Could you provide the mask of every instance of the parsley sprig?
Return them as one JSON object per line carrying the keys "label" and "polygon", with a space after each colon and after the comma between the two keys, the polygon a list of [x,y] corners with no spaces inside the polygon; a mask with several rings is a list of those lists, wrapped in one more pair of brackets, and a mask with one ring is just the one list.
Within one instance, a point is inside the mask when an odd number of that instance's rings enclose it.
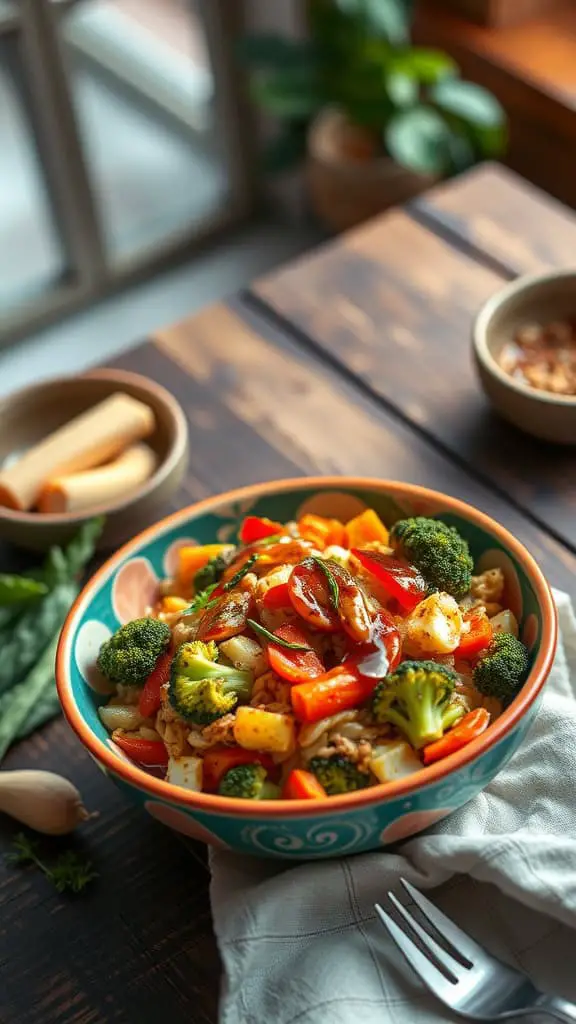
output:
{"label": "parsley sprig", "polygon": [[92,881],[98,877],[98,873],[93,870],[92,862],[72,850],[67,851],[58,856],[52,864],[47,864],[38,854],[39,844],[24,833],[19,833],[14,837],[12,851],[6,855],[6,860],[10,865],[18,866],[35,865],[55,887],[59,893],[69,891],[77,895]]}

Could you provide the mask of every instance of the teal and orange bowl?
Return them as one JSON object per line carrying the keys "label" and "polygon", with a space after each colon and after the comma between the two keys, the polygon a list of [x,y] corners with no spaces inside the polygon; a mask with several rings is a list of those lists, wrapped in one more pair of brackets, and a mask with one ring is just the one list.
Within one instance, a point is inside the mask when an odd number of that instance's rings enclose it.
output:
{"label": "teal and orange bowl", "polygon": [[[557,616],[550,589],[536,562],[518,540],[490,517],[454,498],[418,486],[372,479],[342,477],[298,479],[255,485],[205,500],[170,516],[137,536],[106,562],[84,588],[65,622],[57,657],[57,685],[65,716],[89,753],[125,794],[158,820],[181,833],[219,847],[256,855],[294,860],[331,857],[380,849],[428,828],[479,794],[500,771],[526,736],[538,708],[540,696],[552,664],[557,641]],[[128,760],[111,740],[98,716],[98,705],[104,701],[94,669],[98,647],[119,625],[142,614],[156,594],[159,580],[172,574],[180,545],[235,540],[241,520],[249,512],[283,521],[294,520],[307,511],[347,520],[367,506],[375,508],[387,525],[412,514],[440,516],[466,536],[478,569],[500,566],[506,577],[507,601],[519,620],[522,638],[531,652],[531,671],[518,697],[483,735],[458,752],[406,779],[321,801],[278,801],[252,802],[187,791],[146,773]]]}

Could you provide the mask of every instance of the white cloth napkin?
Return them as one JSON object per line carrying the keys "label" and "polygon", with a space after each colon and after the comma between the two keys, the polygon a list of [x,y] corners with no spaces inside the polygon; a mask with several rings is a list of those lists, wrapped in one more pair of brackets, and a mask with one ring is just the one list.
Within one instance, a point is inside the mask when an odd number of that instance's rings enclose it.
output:
{"label": "white cloth napkin", "polygon": [[576,1002],[576,916],[576,621],[568,595],[556,593],[562,640],[536,722],[509,764],[480,796],[422,836],[407,841],[394,853],[376,852],[340,860],[287,865],[211,850],[211,897],[215,928],[224,967],[220,1014],[220,1024],[354,1024],[358,1019],[364,1024],[437,1024],[454,1018],[420,985],[376,919],[373,906],[392,887],[399,894],[399,875],[423,889],[441,886],[432,896],[439,906],[490,950],[529,973],[536,985]]}

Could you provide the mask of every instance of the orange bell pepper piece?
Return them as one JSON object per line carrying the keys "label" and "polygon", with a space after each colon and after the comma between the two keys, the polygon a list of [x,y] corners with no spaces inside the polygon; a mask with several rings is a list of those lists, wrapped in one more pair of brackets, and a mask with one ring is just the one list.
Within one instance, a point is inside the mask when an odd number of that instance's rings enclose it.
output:
{"label": "orange bell pepper piece", "polygon": [[282,798],[287,799],[323,799],[327,797],[327,794],[320,782],[312,773],[302,769],[293,769],[288,776],[282,791]]}
{"label": "orange bell pepper piece", "polygon": [[387,546],[389,542],[389,532],[373,509],[367,509],[347,523],[345,528],[347,547],[362,547],[371,542],[378,542]]}
{"label": "orange bell pepper piece", "polygon": [[178,561],[179,565],[178,574],[178,580],[184,586],[188,586],[192,585],[194,577],[197,571],[202,568],[210,561],[222,553],[230,545],[218,544],[211,544],[207,545],[188,546],[181,548],[178,554]]}
{"label": "orange bell pepper piece", "polygon": [[343,546],[345,539],[345,530],[343,525],[338,519],[329,519],[311,514],[305,514],[298,522],[298,530],[301,538],[312,542],[320,551],[331,545]]}

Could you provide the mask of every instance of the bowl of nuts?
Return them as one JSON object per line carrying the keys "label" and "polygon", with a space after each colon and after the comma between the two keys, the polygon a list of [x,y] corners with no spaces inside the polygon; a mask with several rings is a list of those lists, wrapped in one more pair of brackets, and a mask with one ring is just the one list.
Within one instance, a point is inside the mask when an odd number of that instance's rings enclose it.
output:
{"label": "bowl of nuts", "polygon": [[564,444],[576,444],[576,270],[521,277],[492,296],[479,312],[473,325],[473,354],[483,389],[497,411],[506,419],[525,432],[544,440]]}

